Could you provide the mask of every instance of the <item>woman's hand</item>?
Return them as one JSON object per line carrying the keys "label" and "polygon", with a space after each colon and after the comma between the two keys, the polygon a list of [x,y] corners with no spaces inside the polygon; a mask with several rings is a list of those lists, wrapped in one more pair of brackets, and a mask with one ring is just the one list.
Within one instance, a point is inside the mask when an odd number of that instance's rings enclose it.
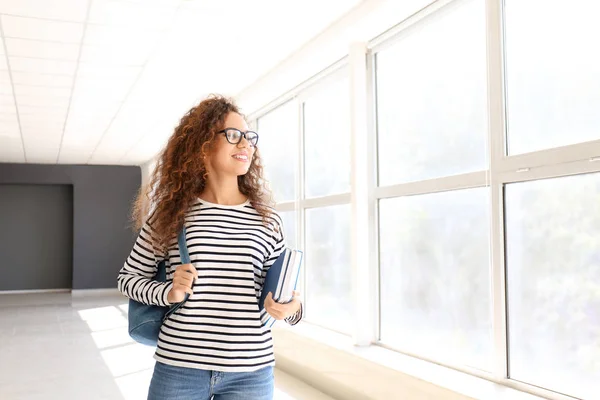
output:
{"label": "woman's hand", "polygon": [[292,301],[284,304],[275,302],[270,291],[265,299],[265,308],[269,315],[270,315],[276,320],[282,320],[289,317],[293,315],[300,310],[301,304],[300,300],[298,298],[300,293],[294,290]]}
{"label": "woman's hand", "polygon": [[178,266],[173,277],[173,286],[167,296],[168,302],[172,304],[184,301],[186,292],[192,296],[193,292],[192,286],[197,278],[198,280],[198,274],[196,268],[191,264],[185,264]]}

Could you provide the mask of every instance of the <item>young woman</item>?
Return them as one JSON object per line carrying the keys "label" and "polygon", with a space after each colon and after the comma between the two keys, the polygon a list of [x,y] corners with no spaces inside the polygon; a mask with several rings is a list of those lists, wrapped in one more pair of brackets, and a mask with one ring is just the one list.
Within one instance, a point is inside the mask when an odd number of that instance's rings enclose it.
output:
{"label": "young woman", "polygon": [[[148,198],[155,209],[143,225],[133,248],[118,276],[118,290],[132,299],[147,304],[166,306],[183,301],[186,293],[190,294],[189,300],[163,323],[155,355],[156,363],[148,395],[148,400],[247,400],[271,400],[274,384],[273,373],[274,359],[271,332],[261,324],[258,300],[266,273],[285,247],[281,218],[271,207],[271,195],[265,186],[258,148],[258,134],[249,130],[246,122],[233,101],[220,96],[211,96],[184,115],[163,152],[146,193],[140,192],[133,215],[138,222],[144,215],[144,197]],[[295,325],[302,317],[302,306],[295,293],[294,301],[286,304],[275,303],[270,294],[265,302],[266,311],[276,319]],[[177,243],[177,235],[184,225],[191,263],[182,266]],[[163,259],[167,267],[167,282],[161,283],[153,280],[158,264]]]}

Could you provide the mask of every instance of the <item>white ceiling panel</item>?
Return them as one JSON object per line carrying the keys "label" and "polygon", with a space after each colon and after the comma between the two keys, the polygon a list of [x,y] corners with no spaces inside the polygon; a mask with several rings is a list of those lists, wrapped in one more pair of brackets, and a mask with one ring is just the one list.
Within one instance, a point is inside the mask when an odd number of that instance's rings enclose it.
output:
{"label": "white ceiling panel", "polygon": [[[13,136],[18,132],[25,144],[26,162],[62,163],[123,164],[141,163],[153,157],[166,141],[183,114],[208,93],[220,93],[232,96],[251,84],[357,4],[360,0],[305,0],[301,2],[285,2],[274,0],[0,0],[0,19],[5,37],[0,45],[0,112],[2,128]],[[0,162],[12,156],[0,148]],[[19,107],[19,120],[16,113],[15,99]],[[11,154],[18,150],[18,143],[12,147]]]}
{"label": "white ceiling panel", "polygon": [[117,80],[113,81],[108,80],[78,79],[73,95],[73,103],[79,105],[84,110],[88,109],[101,101],[104,107],[101,112],[105,113],[109,110],[112,110],[112,115],[118,111],[122,103],[125,99],[133,83],[130,81]]}
{"label": "white ceiling panel", "polygon": [[64,128],[64,121],[54,120],[43,120],[38,118],[34,118],[30,119],[21,117],[20,120],[20,126],[23,132],[32,135],[44,136],[58,134],[58,132],[61,136]]}
{"label": "white ceiling panel", "polygon": [[85,115],[90,113],[106,115],[114,115],[118,112],[122,105],[122,102],[108,103],[108,102],[100,104],[94,102],[72,101],[70,106],[70,110],[69,114],[73,116],[79,117],[79,115]]}
{"label": "white ceiling panel", "polygon": [[81,42],[83,36],[84,24],[80,23],[63,22],[31,18],[27,18],[4,15],[1,18],[4,34],[8,38],[17,38],[41,40],[65,43],[72,43],[77,44]]}
{"label": "white ceiling panel", "polygon": [[[126,0],[130,3],[141,5],[166,6],[164,7],[177,7],[181,4],[181,0]],[[188,0],[183,0],[186,1]]]}
{"label": "white ceiling panel", "polygon": [[166,144],[170,135],[171,130],[169,126],[163,123],[162,126],[158,126],[152,130],[140,140],[125,154],[123,156],[121,160],[123,162],[129,162],[133,164],[142,164],[148,160],[147,154],[157,154]]}
{"label": "white ceiling panel", "polygon": [[87,28],[84,41],[84,45],[117,45],[121,46],[125,43],[128,45],[136,45],[151,44],[157,42],[164,34],[164,30],[152,29],[141,29],[131,26],[94,25],[90,24]]}
{"label": "white ceiling panel", "polygon": [[14,103],[14,98],[12,94],[0,94],[0,105],[7,106],[13,105]]}
{"label": "white ceiling panel", "polygon": [[100,153],[100,155],[97,150],[88,158],[87,163],[92,164],[116,165],[122,165],[121,159],[120,155],[109,151],[106,153]]}
{"label": "white ceiling panel", "polygon": [[17,96],[17,100],[21,96],[33,96],[50,97],[54,97],[69,98],[71,94],[71,88],[57,87],[31,86],[29,85],[14,85],[15,92]]}
{"label": "white ceiling panel", "polygon": [[111,163],[118,163],[128,152],[133,147],[150,131],[156,126],[156,116],[147,114],[145,119],[135,118],[117,118],[112,124],[102,138],[102,140],[98,145],[94,154],[90,161],[93,163],[99,162],[101,159]]}
{"label": "white ceiling panel", "polygon": [[26,161],[24,155],[21,137],[20,138],[20,134],[14,136],[10,136],[0,133],[0,162],[17,163],[23,163]]}
{"label": "white ceiling panel", "polygon": [[100,138],[110,123],[110,119],[98,120],[77,120],[69,119],[68,123],[65,129],[64,140],[63,146],[68,147],[76,147],[80,148],[85,147],[92,151]]}
{"label": "white ceiling panel", "polygon": [[8,95],[12,96],[13,91],[12,89],[12,85],[8,82],[0,82],[0,95]]}
{"label": "white ceiling panel", "polygon": [[47,107],[35,106],[19,105],[19,114],[22,119],[39,120],[46,121],[61,122],[65,120],[67,113],[68,108],[65,106],[51,106]]}
{"label": "white ceiling panel", "polygon": [[14,123],[18,125],[18,121],[16,113],[0,113],[0,129],[1,129],[8,124]]}
{"label": "white ceiling panel", "polygon": [[37,40],[8,38],[5,38],[6,47],[9,56],[27,57],[68,61],[77,61],[80,47],[78,44],[67,44],[41,41]]}
{"label": "white ceiling panel", "polygon": [[98,142],[104,133],[106,128],[111,120],[83,121],[77,121],[73,122],[70,118],[64,134],[59,162],[66,162],[87,163]]}
{"label": "white ceiling panel", "polygon": [[0,55],[4,55],[5,54],[3,41],[3,37],[0,36]]}
{"label": "white ceiling panel", "polygon": [[148,114],[146,120],[141,120],[123,117],[117,117],[112,123],[109,130],[107,131],[98,147],[99,153],[110,152],[120,158],[151,129],[155,121],[155,117]]}
{"label": "white ceiling panel", "polygon": [[147,5],[149,4],[122,1],[100,0],[94,0],[92,4],[88,21],[97,24],[118,25],[152,29],[165,29],[171,24],[171,19],[175,14],[177,8],[173,6]]}
{"label": "white ceiling panel", "polygon": [[77,82],[73,94],[73,102],[78,103],[87,104],[91,106],[96,103],[117,103],[123,101],[128,89],[126,86],[122,85],[123,86],[111,85],[104,88],[100,88],[96,91],[90,92],[84,88],[94,86],[90,84],[80,86]]}
{"label": "white ceiling panel", "polygon": [[50,1],[46,0],[0,0],[0,13],[19,16],[24,16],[36,18],[40,18],[55,19],[63,21],[83,22],[85,20],[87,8],[87,1],[77,0],[54,0]]}
{"label": "white ceiling panel", "polygon": [[[60,153],[58,163],[61,164],[71,164],[82,165],[87,164],[91,154],[92,149],[87,148],[71,147],[63,143]],[[102,162],[98,164],[108,165],[108,162]]]}
{"label": "white ceiling panel", "polygon": [[13,83],[16,85],[44,86],[45,87],[60,87],[71,88],[73,81],[73,76],[65,75],[58,75],[24,72],[12,72]]}
{"label": "white ceiling panel", "polygon": [[43,164],[56,164],[58,151],[59,143],[55,143],[51,145],[43,145],[45,146],[38,145],[34,147],[28,146],[26,144],[26,154],[28,163]]}
{"label": "white ceiling panel", "polygon": [[130,79],[132,82],[141,72],[143,67],[123,66],[118,66],[102,64],[94,64],[81,62],[77,72],[78,78],[91,78],[114,79]]}
{"label": "white ceiling panel", "polygon": [[69,97],[47,96],[42,96],[22,95],[16,94],[16,101],[19,106],[45,106],[64,107],[68,107],[70,99]]}
{"label": "white ceiling panel", "polygon": [[118,45],[111,45],[99,46],[83,45],[81,52],[81,62],[109,64],[129,66],[142,66],[147,60],[153,49],[153,44],[144,44],[138,45],[125,43]]}
{"label": "white ceiling panel", "polygon": [[50,74],[70,75],[74,75],[76,69],[77,63],[70,61],[62,61],[17,57],[9,57],[12,71],[23,72],[43,73]]}
{"label": "white ceiling panel", "polygon": [[51,128],[41,131],[37,129],[22,128],[23,138],[27,160],[29,163],[56,163],[58,152],[60,147],[61,133],[60,131],[55,131],[51,126]]}
{"label": "white ceiling panel", "polygon": [[16,107],[14,103],[15,102],[8,104],[3,104],[0,100],[0,114],[15,114],[16,116]]}
{"label": "white ceiling panel", "polygon": [[20,137],[20,128],[18,120],[15,114],[0,114],[0,134],[3,135],[15,136]]}

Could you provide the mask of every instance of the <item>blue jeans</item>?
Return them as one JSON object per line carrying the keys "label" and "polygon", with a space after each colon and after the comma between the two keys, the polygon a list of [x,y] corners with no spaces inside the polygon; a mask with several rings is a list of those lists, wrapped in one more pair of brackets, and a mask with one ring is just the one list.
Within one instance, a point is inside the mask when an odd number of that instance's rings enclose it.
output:
{"label": "blue jeans", "polygon": [[148,400],[272,400],[274,392],[274,380],[273,367],[266,367],[253,372],[221,372],[173,366],[156,362],[148,394]]}

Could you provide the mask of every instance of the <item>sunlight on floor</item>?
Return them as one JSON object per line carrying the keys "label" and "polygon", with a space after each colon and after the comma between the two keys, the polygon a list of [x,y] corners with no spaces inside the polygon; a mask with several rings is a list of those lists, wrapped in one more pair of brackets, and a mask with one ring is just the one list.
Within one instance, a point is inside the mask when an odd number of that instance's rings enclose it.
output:
{"label": "sunlight on floor", "polygon": [[153,348],[137,344],[129,336],[127,330],[127,303],[117,306],[102,307],[78,311],[80,316],[88,325],[93,339],[100,352],[103,361],[110,371],[117,385],[125,400],[131,400],[146,399],[147,391],[155,362],[153,358],[154,350]]}
{"label": "sunlight on floor", "polygon": [[292,395],[287,394],[279,389],[275,388],[273,400],[300,400],[295,397],[291,396]]}
{"label": "sunlight on floor", "polygon": [[[95,345],[99,351],[102,361],[110,372],[124,400],[144,400],[147,396],[147,391],[152,375],[155,362],[153,358],[154,348],[138,344],[131,339],[127,330],[127,322],[128,303],[123,304],[81,309],[77,312],[83,322],[84,321],[88,328]],[[311,389],[283,372],[276,370],[274,400],[301,400],[322,398],[304,395]]]}
{"label": "sunlight on floor", "polygon": [[135,343],[123,329],[124,328],[116,328],[103,331],[96,332],[92,332],[91,335],[96,345],[99,349],[103,349],[127,344],[131,344]]}
{"label": "sunlight on floor", "polygon": [[[0,400],[48,400],[52,399],[121,400],[145,400],[155,362],[153,358],[154,348],[138,344],[129,337],[127,329],[128,300],[119,295],[96,295],[81,297],[72,297],[70,293],[53,293],[36,295],[8,295],[0,298]],[[275,369],[275,400],[333,400],[327,396],[290,375]]]}

